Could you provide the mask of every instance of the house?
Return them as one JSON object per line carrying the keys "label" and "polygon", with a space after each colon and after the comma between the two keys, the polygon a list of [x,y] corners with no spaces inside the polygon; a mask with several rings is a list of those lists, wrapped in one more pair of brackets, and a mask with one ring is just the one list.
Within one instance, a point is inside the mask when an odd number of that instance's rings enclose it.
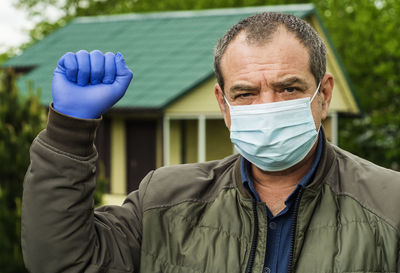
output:
{"label": "house", "polygon": [[216,81],[213,74],[213,49],[218,40],[228,28],[244,17],[263,11],[273,11],[289,13],[307,20],[326,41],[328,53],[328,71],[334,75],[336,82],[329,117],[323,124],[329,140],[337,144],[338,118],[339,113],[356,114],[360,111],[344,69],[313,5],[303,4],[194,11],[131,14],[78,18],[29,48],[20,55],[8,61],[4,66],[12,67],[18,72],[23,73],[18,82],[21,90],[25,90],[27,81],[42,89],[41,102],[47,106],[51,101],[51,78],[58,59],[67,51],[75,52],[81,49],[120,52],[125,56],[126,62],[134,73],[134,78],[126,94],[104,117],[102,125],[97,134],[97,143],[100,161],[105,167],[105,172],[110,181],[110,193],[105,196],[106,203],[120,203],[126,193],[136,189],[140,181],[149,170],[165,165],[213,160],[235,153],[214,96],[213,88]]}

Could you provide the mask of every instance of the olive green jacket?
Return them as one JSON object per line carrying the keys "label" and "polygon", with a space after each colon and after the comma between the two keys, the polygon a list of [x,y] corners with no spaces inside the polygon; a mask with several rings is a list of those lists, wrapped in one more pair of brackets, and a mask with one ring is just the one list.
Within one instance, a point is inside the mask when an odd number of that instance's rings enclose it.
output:
{"label": "olive green jacket", "polygon": [[[217,161],[166,167],[150,172],[140,184],[139,190],[131,193],[122,206],[107,206],[94,210],[92,197],[95,186],[96,162],[97,155],[93,143],[96,128],[100,120],[80,120],[66,117],[50,109],[48,127],[34,141],[31,148],[31,163],[25,179],[22,212],[22,247],[26,266],[33,273],[81,272],[204,273],[224,273],[263,272],[266,245],[267,223],[265,204],[256,202],[242,186],[240,172],[240,157],[236,155]],[[329,272],[400,272],[399,250],[400,226],[400,174],[377,166],[342,150],[326,142],[322,156],[314,179],[301,194],[295,228],[295,237],[292,254],[290,272],[324,273]]]}

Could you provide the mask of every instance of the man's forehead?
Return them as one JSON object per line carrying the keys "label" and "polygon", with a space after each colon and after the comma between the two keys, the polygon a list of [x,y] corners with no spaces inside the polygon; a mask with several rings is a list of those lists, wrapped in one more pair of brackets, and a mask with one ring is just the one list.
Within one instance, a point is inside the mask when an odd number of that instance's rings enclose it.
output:
{"label": "man's forehead", "polygon": [[221,59],[221,70],[223,71],[234,62],[241,61],[246,61],[251,58],[255,58],[259,57],[261,58],[254,60],[262,62],[264,60],[279,61],[294,60],[298,62],[301,62],[307,65],[307,69],[309,70],[309,51],[294,34],[288,31],[284,27],[277,29],[278,30],[262,43],[261,41],[253,42],[249,41],[247,33],[245,31],[241,31],[234,40],[231,41]]}
{"label": "man's forehead", "polygon": [[277,28],[276,31],[269,36],[263,39],[258,39],[256,40],[251,38],[247,32],[247,30],[242,30],[230,43],[227,47],[226,50],[221,59],[222,64],[228,55],[229,57],[229,51],[231,51],[232,47],[240,46],[243,47],[263,47],[276,44],[279,41],[290,41],[290,43],[293,47],[300,48],[307,50],[307,57],[309,57],[308,51],[305,45],[297,38],[295,34],[289,31],[283,26]]}

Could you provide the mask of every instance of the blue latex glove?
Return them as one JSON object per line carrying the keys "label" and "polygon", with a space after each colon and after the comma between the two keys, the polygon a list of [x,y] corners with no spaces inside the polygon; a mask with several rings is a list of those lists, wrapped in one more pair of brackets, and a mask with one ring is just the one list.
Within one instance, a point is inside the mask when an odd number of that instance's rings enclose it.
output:
{"label": "blue latex glove", "polygon": [[70,52],[65,54],[59,61],[53,75],[52,92],[54,109],[66,115],[78,118],[87,119],[91,119],[98,118],[111,107],[125,94],[133,75],[129,68],[126,65],[122,56],[119,52],[115,54],[108,52],[103,55],[100,51],[96,50],[89,53],[87,51],[81,50],[75,54]]}

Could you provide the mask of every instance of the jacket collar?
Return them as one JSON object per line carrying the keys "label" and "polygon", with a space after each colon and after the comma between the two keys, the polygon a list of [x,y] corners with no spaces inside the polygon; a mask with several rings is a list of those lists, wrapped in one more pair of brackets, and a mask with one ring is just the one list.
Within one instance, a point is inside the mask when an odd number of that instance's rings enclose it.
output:
{"label": "jacket collar", "polygon": [[[336,159],[335,153],[331,144],[327,141],[324,133],[322,138],[318,139],[323,142],[323,149],[319,164],[318,164],[313,180],[307,185],[306,189],[312,191],[316,192],[318,189],[329,175],[333,168],[336,163],[335,157]],[[234,164],[234,177],[236,186],[240,193],[243,198],[248,199],[252,199],[252,196],[243,185],[241,176],[240,165],[242,158],[241,154],[237,159]],[[320,128],[324,131],[322,127]]]}
{"label": "jacket collar", "polygon": [[323,183],[328,181],[325,180],[329,179],[331,173],[335,168],[336,164],[336,154],[334,150],[333,145],[326,140],[326,138],[323,138],[324,144],[324,146],[319,164],[315,173],[314,178],[311,182],[307,187],[307,189],[314,191],[318,190]]}

